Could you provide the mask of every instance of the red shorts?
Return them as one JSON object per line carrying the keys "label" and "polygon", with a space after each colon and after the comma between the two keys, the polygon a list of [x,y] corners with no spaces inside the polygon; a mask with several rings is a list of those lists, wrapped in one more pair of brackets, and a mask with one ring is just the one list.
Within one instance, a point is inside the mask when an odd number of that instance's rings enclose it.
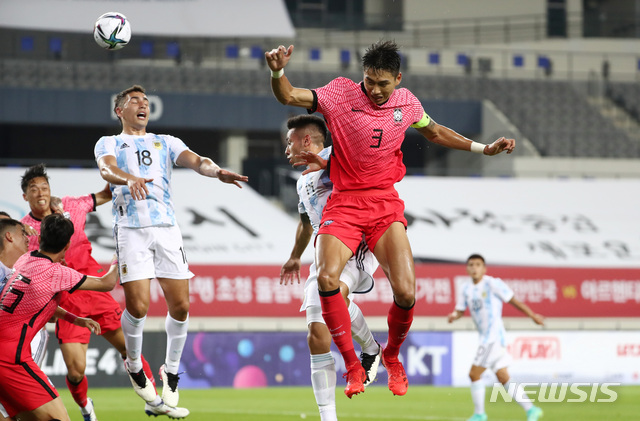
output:
{"label": "red shorts", "polygon": [[331,234],[340,240],[355,254],[364,234],[369,249],[373,251],[378,241],[393,222],[402,222],[406,228],[407,222],[404,216],[405,207],[396,190],[392,187],[382,191],[376,190],[337,192],[332,193],[323,211],[323,215],[318,234]]}
{"label": "red shorts", "polygon": [[47,377],[32,359],[20,364],[10,363],[0,360],[0,401],[11,418],[21,412],[34,410],[58,397],[58,393]]}
{"label": "red shorts", "polygon": [[[108,292],[102,292],[82,290],[78,290],[70,294],[64,292],[59,306],[68,311],[80,317],[90,318],[99,323],[101,327],[102,334],[116,330],[121,327],[120,321],[122,310],[119,305]],[[60,344],[65,343],[78,343],[89,344],[91,333],[87,328],[77,326],[63,320],[58,320],[56,324],[56,336]]]}

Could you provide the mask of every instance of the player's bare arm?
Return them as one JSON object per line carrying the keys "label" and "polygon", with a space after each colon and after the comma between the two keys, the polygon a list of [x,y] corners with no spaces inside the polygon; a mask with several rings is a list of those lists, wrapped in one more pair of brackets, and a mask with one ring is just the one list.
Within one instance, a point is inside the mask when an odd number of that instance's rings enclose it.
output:
{"label": "player's bare arm", "polygon": [[99,335],[101,334],[101,328],[99,323],[89,318],[79,317],[74,315],[61,307],[57,307],[57,308],[54,314],[54,318],[66,320],[77,326],[82,327],[89,329],[93,333]]}
{"label": "player's bare arm", "polygon": [[221,168],[209,158],[201,156],[189,150],[186,150],[181,153],[176,161],[177,165],[194,170],[201,175],[213,178],[217,178],[224,183],[233,184],[240,188],[242,188],[238,181],[246,182],[248,181],[248,177]]}
{"label": "player's bare arm", "polygon": [[80,290],[85,290],[100,291],[107,292],[112,290],[115,286],[119,278],[119,274],[117,260],[114,258],[111,263],[111,265],[107,273],[101,277],[97,277],[87,276],[85,280],[78,288]]}
{"label": "player's bare arm", "polygon": [[[459,134],[453,130],[437,123],[432,118],[427,126],[417,129],[425,138],[431,142],[453,149],[468,151],[472,150],[473,141]],[[491,156],[496,155],[504,151],[508,154],[512,153],[515,147],[515,140],[501,137],[489,145],[485,145],[482,154]]]}
{"label": "player's bare arm", "polygon": [[[286,75],[283,74],[278,77],[271,77],[271,85],[274,95],[279,102],[285,105],[297,106],[309,109],[313,106],[313,95],[310,89],[299,88],[293,87]],[[294,48],[293,44],[286,48],[282,45],[278,46],[280,47],[264,53],[267,64],[272,72],[278,72],[284,69],[291,57]]]}
{"label": "player's bare arm", "polygon": [[524,303],[518,300],[514,297],[508,302],[511,304],[517,309],[531,318],[536,324],[540,325],[544,325],[544,316],[535,313]]}
{"label": "player's bare arm", "polygon": [[95,192],[96,206],[98,206],[110,202],[112,198],[112,194],[109,183],[107,183],[104,188],[104,189],[96,193]]}
{"label": "player's bare arm", "polygon": [[464,313],[458,310],[455,310],[447,316],[448,323],[451,323],[456,320],[462,317]]}
{"label": "player's bare arm", "polygon": [[313,234],[313,228],[306,213],[300,213],[300,221],[297,228],[294,245],[289,260],[282,266],[280,276],[280,284],[286,285],[296,280],[299,285],[300,283],[300,278],[301,258],[302,254],[308,245]]}
{"label": "player's bare arm", "polygon": [[149,193],[146,183],[154,181],[152,178],[143,178],[132,175],[122,170],[117,166],[117,162],[114,156],[109,155],[101,158],[98,163],[100,174],[104,180],[112,184],[121,185],[127,185],[134,200],[144,200]]}

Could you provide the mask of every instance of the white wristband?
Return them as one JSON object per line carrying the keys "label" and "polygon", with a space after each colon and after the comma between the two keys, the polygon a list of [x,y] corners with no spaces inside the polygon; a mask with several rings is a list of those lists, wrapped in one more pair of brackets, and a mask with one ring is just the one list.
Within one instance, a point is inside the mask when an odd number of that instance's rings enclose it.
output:
{"label": "white wristband", "polygon": [[486,145],[478,142],[472,141],[471,145],[470,146],[470,151],[476,153],[483,154]]}
{"label": "white wristband", "polygon": [[280,70],[273,72],[275,71],[271,70],[271,77],[275,79],[278,79],[282,77],[284,73],[284,69],[280,69]]}

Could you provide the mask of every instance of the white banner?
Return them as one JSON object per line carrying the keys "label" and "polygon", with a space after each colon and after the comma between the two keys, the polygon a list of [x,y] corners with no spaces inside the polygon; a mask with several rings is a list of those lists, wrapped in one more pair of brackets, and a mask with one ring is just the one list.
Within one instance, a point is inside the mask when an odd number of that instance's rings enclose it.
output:
{"label": "white banner", "polygon": [[[507,331],[508,351],[512,359],[508,369],[512,382],[607,382],[627,384],[640,384],[640,333],[629,331]],[[470,382],[468,374],[478,346],[478,333],[469,331],[455,331],[452,340],[452,386],[469,386]],[[488,385],[497,381],[494,374],[487,370],[483,375]]]}
{"label": "white banner", "polygon": [[198,37],[277,37],[294,38],[295,31],[283,0],[237,0],[233,2],[226,0],[25,0],[1,0],[0,5],[0,27],[69,32],[84,32],[91,35],[95,21],[101,15],[108,12],[121,12],[128,18],[132,27],[132,36],[142,35]]}
{"label": "white banner", "polygon": [[[173,173],[173,193],[176,216],[183,235],[188,261],[194,264],[244,264],[248,265],[265,264],[283,264],[289,257],[294,241],[298,221],[291,217],[254,191],[246,183],[241,190],[233,185],[222,183],[216,179],[205,178],[188,169],[176,169]],[[52,195],[63,196],[78,196],[98,192],[106,186],[97,169],[48,169]],[[86,233],[93,245],[93,256],[100,262],[109,262],[114,251],[112,232],[111,203],[106,203],[88,216]],[[0,209],[10,213],[13,218],[20,218],[29,212],[29,205],[22,197],[20,182],[25,168],[0,168]],[[313,261],[313,248],[310,244],[303,256],[305,262]]]}
{"label": "white banner", "polygon": [[406,205],[406,215],[410,224],[408,231],[415,258],[424,261],[463,262],[472,253],[483,254],[489,265],[516,265],[558,267],[640,268],[640,222],[640,180],[585,180],[472,178],[407,177],[396,186]]}

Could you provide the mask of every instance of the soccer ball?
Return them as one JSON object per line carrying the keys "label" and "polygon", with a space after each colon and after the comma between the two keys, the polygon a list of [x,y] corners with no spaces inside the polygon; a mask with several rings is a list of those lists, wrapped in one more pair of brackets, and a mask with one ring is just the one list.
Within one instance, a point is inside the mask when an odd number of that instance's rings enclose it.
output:
{"label": "soccer ball", "polygon": [[122,48],[127,45],[131,37],[131,27],[128,19],[123,14],[116,12],[109,12],[100,16],[95,23],[93,33],[96,43],[101,47],[108,50],[117,50]]}

